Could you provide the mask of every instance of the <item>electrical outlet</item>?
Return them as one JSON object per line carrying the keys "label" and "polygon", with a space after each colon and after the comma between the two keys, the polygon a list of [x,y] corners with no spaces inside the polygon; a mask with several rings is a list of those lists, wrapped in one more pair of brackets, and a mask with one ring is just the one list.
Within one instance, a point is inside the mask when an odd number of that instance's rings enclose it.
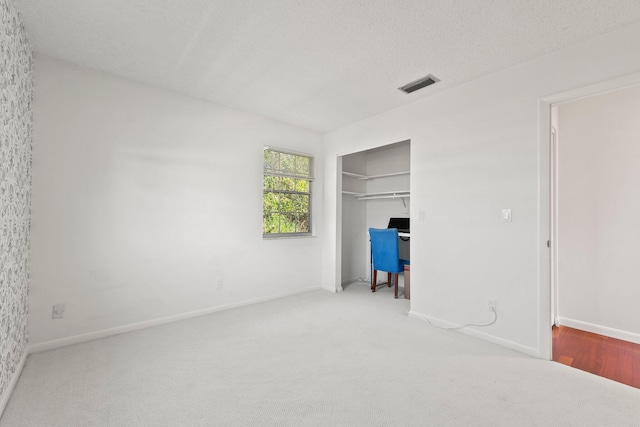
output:
{"label": "electrical outlet", "polygon": [[218,278],[217,281],[217,289],[223,289],[224,285],[223,278]]}
{"label": "electrical outlet", "polygon": [[61,304],[57,304],[53,305],[52,312],[52,319],[60,319],[64,318],[65,312],[65,305],[66,304],[62,303]]}
{"label": "electrical outlet", "polygon": [[488,299],[488,312],[489,310],[491,312],[496,311],[496,300],[494,299]]}

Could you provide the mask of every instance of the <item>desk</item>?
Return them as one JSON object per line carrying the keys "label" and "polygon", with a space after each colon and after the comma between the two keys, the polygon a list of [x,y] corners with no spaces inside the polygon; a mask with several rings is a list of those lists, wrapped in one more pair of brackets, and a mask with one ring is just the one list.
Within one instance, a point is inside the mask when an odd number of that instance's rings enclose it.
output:
{"label": "desk", "polygon": [[410,233],[406,232],[398,232],[399,239],[398,243],[399,253],[399,258],[404,259],[410,262]]}

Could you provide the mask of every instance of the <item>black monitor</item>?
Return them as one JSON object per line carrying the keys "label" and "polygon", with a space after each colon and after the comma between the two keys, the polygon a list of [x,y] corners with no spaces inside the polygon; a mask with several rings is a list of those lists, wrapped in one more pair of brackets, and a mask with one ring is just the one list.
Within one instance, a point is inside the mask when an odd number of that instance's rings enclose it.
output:
{"label": "black monitor", "polygon": [[410,233],[410,218],[390,218],[387,229],[388,228],[394,228],[398,229],[399,232]]}

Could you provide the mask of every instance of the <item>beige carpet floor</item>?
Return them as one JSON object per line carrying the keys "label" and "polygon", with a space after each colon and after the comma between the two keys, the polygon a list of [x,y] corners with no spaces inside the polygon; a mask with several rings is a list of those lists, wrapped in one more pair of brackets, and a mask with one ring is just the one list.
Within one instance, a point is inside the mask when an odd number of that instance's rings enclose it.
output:
{"label": "beige carpet floor", "polygon": [[352,284],[339,294],[317,291],[31,355],[1,420],[0,427],[31,426],[425,426],[640,426],[640,391],[569,367],[530,357],[456,332],[436,329],[407,316],[408,300],[394,300],[390,289],[384,288],[372,295],[365,284]]}

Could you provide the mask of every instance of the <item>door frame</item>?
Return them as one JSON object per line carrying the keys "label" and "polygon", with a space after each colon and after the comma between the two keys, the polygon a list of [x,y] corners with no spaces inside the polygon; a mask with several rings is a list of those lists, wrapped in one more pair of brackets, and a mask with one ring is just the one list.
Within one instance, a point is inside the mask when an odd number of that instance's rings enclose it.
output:
{"label": "door frame", "polygon": [[539,269],[538,273],[539,283],[539,342],[540,358],[548,360],[552,360],[552,328],[551,321],[552,311],[551,299],[553,270],[552,265],[557,266],[557,246],[554,246],[555,260],[551,263],[551,245],[557,245],[555,238],[551,235],[553,228],[557,234],[557,223],[551,224],[555,220],[552,210],[552,198],[555,192],[550,188],[553,183],[551,176],[552,161],[551,157],[552,143],[552,126],[551,113],[552,107],[566,102],[601,94],[640,84],[640,72],[614,79],[551,95],[539,99],[539,137],[538,190],[539,244],[538,261]]}
{"label": "door frame", "polygon": [[[552,117],[550,140],[550,149],[549,153],[550,161],[550,183],[549,187],[550,193],[549,197],[550,203],[550,235],[549,239],[550,273],[550,283],[551,323],[553,327],[559,325],[558,318],[558,256],[557,252],[558,246],[558,235],[557,231],[558,223],[558,147],[558,135],[557,122]],[[554,106],[552,104],[552,112]]]}

